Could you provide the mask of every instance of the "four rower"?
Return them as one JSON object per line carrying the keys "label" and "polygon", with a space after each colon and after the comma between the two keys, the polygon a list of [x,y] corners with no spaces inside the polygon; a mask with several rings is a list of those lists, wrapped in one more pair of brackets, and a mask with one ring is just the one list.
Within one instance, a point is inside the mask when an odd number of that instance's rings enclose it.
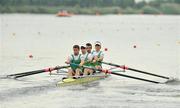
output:
{"label": "four rower", "polygon": [[101,44],[98,40],[95,44],[95,51],[91,52],[92,48],[92,45],[89,43],[86,44],[86,48],[85,46],[81,46],[81,53],[83,54],[79,54],[80,48],[78,45],[74,45],[73,48],[73,54],[67,58],[69,59],[64,63],[70,64],[70,68],[71,67],[68,71],[68,77],[75,77],[73,76],[77,77],[81,75],[92,75],[95,71],[92,69],[86,68],[82,68],[80,67],[85,66],[92,67],[98,69],[102,69],[101,62],[102,60],[103,62],[104,54],[101,50]]}

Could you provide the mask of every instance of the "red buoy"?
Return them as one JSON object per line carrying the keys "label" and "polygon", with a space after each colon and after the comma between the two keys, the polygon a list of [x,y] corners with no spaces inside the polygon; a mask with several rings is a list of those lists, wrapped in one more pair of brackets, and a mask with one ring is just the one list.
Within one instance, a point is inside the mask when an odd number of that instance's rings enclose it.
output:
{"label": "red buoy", "polygon": [[30,53],[29,58],[33,58],[33,55],[31,54]]}

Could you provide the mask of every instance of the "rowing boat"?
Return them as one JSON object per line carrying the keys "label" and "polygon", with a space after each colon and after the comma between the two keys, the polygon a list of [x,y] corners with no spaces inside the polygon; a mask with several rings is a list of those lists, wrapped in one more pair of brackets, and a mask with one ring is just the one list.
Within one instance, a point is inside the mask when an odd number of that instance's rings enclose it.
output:
{"label": "rowing boat", "polygon": [[71,78],[63,79],[61,81],[57,82],[57,86],[59,87],[70,86],[75,85],[86,84],[99,80],[107,78],[109,75],[108,74],[104,74],[98,73],[100,74],[93,75],[83,76],[79,78],[75,79]]}
{"label": "rowing boat", "polygon": [[[62,81],[57,82],[57,86],[65,86],[81,84],[88,83],[102,79],[103,79],[109,76],[109,74],[114,74],[112,75],[120,76],[124,77],[138,80],[142,81],[149,82],[157,84],[171,82],[176,80],[174,78],[169,77],[156,74],[144,71],[132,68],[123,65],[113,64],[115,63],[102,62],[102,63],[107,65],[114,66],[113,68],[107,69],[98,69],[91,67],[86,66],[82,66],[82,68],[86,68],[95,70],[97,73],[95,75],[81,76],[77,76],[80,78],[76,79],[71,79],[71,78],[60,80]],[[71,66],[69,65],[65,66],[60,66],[52,67],[44,69],[37,70],[25,72],[13,74],[8,75],[1,77],[0,78],[12,78],[16,79],[19,78],[33,75],[38,74],[45,72],[50,72],[50,76],[51,74],[51,72],[55,70],[57,70],[66,69]],[[156,81],[143,78],[139,77],[131,76],[132,75],[122,74],[118,72],[125,72],[125,70],[127,70],[137,72],[139,73],[148,75],[165,79],[168,81],[162,82]],[[115,70],[113,70],[117,68],[124,69],[119,71]],[[62,74],[58,74],[56,75],[60,75]],[[75,77],[77,77],[76,75]]]}

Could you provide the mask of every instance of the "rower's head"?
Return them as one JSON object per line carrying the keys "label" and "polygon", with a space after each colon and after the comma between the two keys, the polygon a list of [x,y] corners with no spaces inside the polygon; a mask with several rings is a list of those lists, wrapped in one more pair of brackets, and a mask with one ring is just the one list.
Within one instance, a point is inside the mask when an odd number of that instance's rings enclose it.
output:
{"label": "rower's head", "polygon": [[78,55],[80,50],[80,49],[79,45],[74,45],[73,48],[74,55]]}
{"label": "rower's head", "polygon": [[95,49],[96,51],[100,51],[101,47],[101,43],[98,41],[96,41],[95,44]]}
{"label": "rower's head", "polygon": [[86,45],[86,49],[88,53],[91,53],[92,48],[92,44],[91,43],[87,43]]}
{"label": "rower's head", "polygon": [[85,46],[81,46],[81,50],[82,54],[86,54],[86,47]]}

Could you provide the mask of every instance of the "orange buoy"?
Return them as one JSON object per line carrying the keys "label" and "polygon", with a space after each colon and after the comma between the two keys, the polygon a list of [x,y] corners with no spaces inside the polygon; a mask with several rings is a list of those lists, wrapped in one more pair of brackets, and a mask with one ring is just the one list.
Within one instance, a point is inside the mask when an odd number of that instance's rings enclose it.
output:
{"label": "orange buoy", "polygon": [[71,17],[72,15],[72,14],[65,10],[61,10],[63,11],[59,11],[57,14],[57,16],[62,17]]}

